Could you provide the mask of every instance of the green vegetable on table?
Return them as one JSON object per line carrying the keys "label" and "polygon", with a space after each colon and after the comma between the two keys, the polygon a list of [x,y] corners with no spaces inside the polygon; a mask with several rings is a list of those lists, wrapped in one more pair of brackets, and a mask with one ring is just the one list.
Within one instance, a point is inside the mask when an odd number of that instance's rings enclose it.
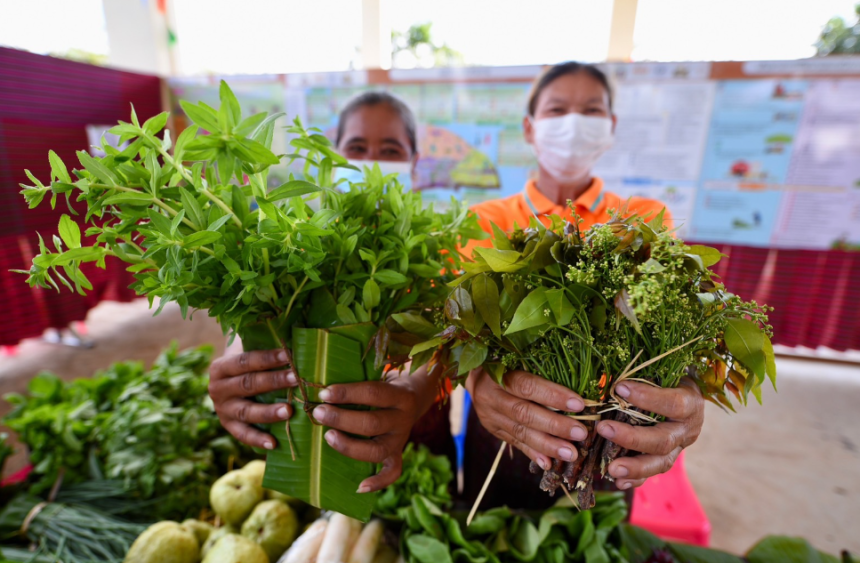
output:
{"label": "green vegetable on table", "polygon": [[[22,185],[24,197],[32,208],[50,196],[52,206],[62,194],[74,214],[72,200],[86,205],[85,221],[91,225],[83,235],[76,221],[64,214],[51,250],[42,238],[28,275],[30,285],[59,288],[60,284],[82,293],[92,287],[79,266],[90,261],[102,267],[108,258],[124,260],[135,275],[134,290],[159,304],[156,314],[168,302],[177,302],[184,316],[189,308],[205,310],[217,319],[226,333],[240,335],[246,350],[290,347],[300,380],[298,390],[260,397],[261,402],[292,402],[297,413],[287,426],[278,423],[269,429],[279,441],[276,450],[269,453],[265,485],[317,505],[366,519],[374,502],[374,494],[357,495],[358,484],[375,471],[373,465],[343,457],[324,442],[322,429],[305,413],[315,404],[319,388],[330,384],[380,379],[384,364],[404,362],[416,338],[388,322],[389,314],[440,308],[446,294],[445,284],[460,267],[459,246],[483,234],[473,216],[455,200],[444,214],[423,206],[419,192],[404,192],[395,175],[383,176],[377,166],[366,171],[363,183],[333,185],[333,168],[352,167],[317,130],[305,130],[297,119],[288,129],[295,154],[275,155],[270,149],[278,115],[258,114],[244,118],[233,92],[222,81],[220,109],[182,102],[183,110],[193,123],[173,141],[165,127],[169,114],[162,113],[141,124],[133,112],[130,124],[122,122],[110,131],[129,145],[122,150],[104,145],[105,158],[78,152],[81,168],[71,172],[55,153],[49,153],[52,171],[50,182],[44,184],[27,172],[33,185]],[[280,186],[268,186],[268,169],[283,159],[303,172]]]}
{"label": "green vegetable on table", "polygon": [[221,427],[207,393],[208,379],[207,370],[213,349],[204,347],[178,353],[175,345],[163,353],[147,371],[140,362],[120,362],[93,376],[65,383],[55,375],[42,373],[30,381],[28,395],[6,395],[13,408],[3,422],[17,432],[21,442],[27,446],[34,469],[29,481],[31,494],[45,494],[62,475],[61,499],[102,504],[106,511],[132,518],[144,516],[146,520],[195,516],[208,504],[209,487],[227,468],[230,457],[251,456],[252,452],[237,442]]}
{"label": "green vegetable on table", "polygon": [[388,519],[403,519],[403,510],[410,508],[414,495],[420,495],[444,509],[449,508],[452,500],[449,490],[453,476],[450,460],[445,456],[434,456],[425,445],[416,446],[410,442],[403,451],[402,475],[378,496],[373,511],[373,515]]}

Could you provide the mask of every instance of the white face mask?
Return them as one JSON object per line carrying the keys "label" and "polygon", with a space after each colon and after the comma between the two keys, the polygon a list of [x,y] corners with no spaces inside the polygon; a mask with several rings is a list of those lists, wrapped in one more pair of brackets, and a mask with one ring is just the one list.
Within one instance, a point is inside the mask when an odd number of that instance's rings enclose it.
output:
{"label": "white face mask", "polygon": [[560,182],[572,182],[580,179],[589,174],[594,164],[611,146],[613,141],[612,119],[604,117],[587,116],[577,113],[569,113],[563,116],[533,120],[534,136],[533,149],[541,166],[548,173]]}
{"label": "white face mask", "polygon": [[364,167],[373,168],[374,165],[379,165],[381,171],[384,177],[390,174],[397,174],[397,179],[404,187],[404,191],[410,191],[412,188],[412,162],[388,161],[356,160],[348,160],[349,164],[357,167],[360,171],[350,169],[340,168],[335,168],[334,181],[336,182],[341,179],[344,179],[351,183],[359,183],[364,182]]}

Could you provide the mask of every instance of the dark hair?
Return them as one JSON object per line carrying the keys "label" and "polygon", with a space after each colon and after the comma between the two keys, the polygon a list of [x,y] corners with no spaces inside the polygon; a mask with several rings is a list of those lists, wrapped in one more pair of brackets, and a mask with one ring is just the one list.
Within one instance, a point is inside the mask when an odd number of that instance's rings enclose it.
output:
{"label": "dark hair", "polygon": [[353,113],[361,108],[376,106],[382,104],[387,105],[397,113],[404,125],[411,147],[413,154],[417,152],[416,129],[416,123],[414,115],[407,105],[399,98],[387,92],[381,91],[370,91],[358,95],[352,98],[341,111],[339,116],[335,144],[339,145],[343,135],[346,121]]}
{"label": "dark hair", "polygon": [[606,74],[594,65],[575,62],[565,62],[553,66],[546,69],[534,82],[529,96],[527,110],[529,116],[534,116],[539,96],[546,87],[558,78],[565,75],[574,75],[584,72],[602,84],[609,96],[609,108],[611,113],[612,105],[613,91]]}

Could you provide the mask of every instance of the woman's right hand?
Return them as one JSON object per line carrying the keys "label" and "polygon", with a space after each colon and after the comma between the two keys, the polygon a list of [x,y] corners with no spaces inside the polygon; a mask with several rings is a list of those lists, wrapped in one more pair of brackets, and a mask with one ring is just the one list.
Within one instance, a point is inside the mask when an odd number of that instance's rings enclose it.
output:
{"label": "woman's right hand", "polygon": [[552,412],[548,407],[564,412],[578,412],[584,409],[584,403],[580,396],[568,389],[538,376],[522,371],[510,371],[504,377],[504,388],[497,383],[480,367],[469,374],[466,387],[472,397],[474,408],[483,426],[496,437],[514,446],[545,470],[551,467],[552,459],[571,461],[577,458],[577,448],[570,442],[585,440],[587,431],[583,424],[559,412]]}
{"label": "woman's right hand", "polygon": [[291,369],[275,369],[289,363],[289,354],[284,350],[270,350],[246,352],[223,356],[212,363],[210,370],[209,394],[213,401],[216,412],[224,428],[240,441],[250,446],[272,450],[276,446],[274,437],[253,427],[252,424],[267,424],[288,420],[293,413],[289,404],[262,404],[249,399],[256,395],[297,386],[295,372]]}

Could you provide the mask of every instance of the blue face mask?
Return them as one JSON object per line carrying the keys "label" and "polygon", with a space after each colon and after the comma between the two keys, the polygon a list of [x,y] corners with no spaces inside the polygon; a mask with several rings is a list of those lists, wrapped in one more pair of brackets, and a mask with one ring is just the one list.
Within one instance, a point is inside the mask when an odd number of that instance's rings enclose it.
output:
{"label": "blue face mask", "polygon": [[351,183],[359,183],[364,182],[364,167],[371,168],[375,165],[379,166],[384,177],[390,174],[397,174],[397,179],[404,188],[404,191],[412,191],[412,162],[383,161],[361,160],[349,160],[349,164],[357,167],[361,171],[343,168],[336,168],[334,171],[334,181],[336,182],[342,179],[346,180]]}

